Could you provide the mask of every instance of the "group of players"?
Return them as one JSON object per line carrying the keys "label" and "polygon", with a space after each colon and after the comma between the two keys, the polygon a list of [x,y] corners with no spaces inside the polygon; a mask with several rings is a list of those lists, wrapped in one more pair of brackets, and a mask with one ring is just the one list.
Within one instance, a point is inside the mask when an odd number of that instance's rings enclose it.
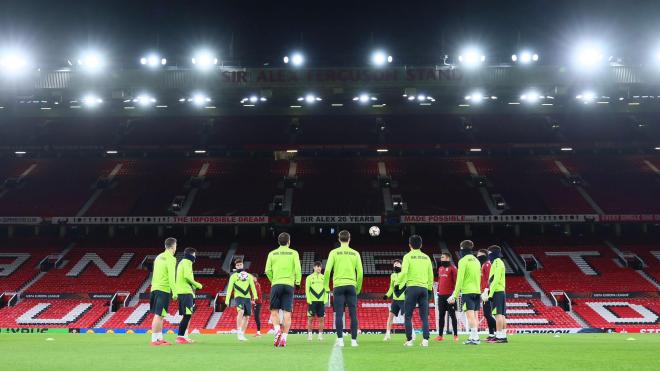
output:
{"label": "group of players", "polygon": [[[457,331],[456,306],[459,297],[467,317],[468,338],[464,345],[479,345],[477,313],[483,304],[484,316],[488,321],[489,333],[488,342],[506,343],[505,267],[501,257],[501,248],[494,245],[485,250],[479,250],[475,257],[473,241],[466,240],[460,243],[461,258],[457,268],[451,265],[451,255],[443,252],[438,273],[439,336],[435,340],[443,341],[444,321],[446,313],[451,318],[454,340],[458,342]],[[315,316],[319,321],[318,339],[323,340],[325,308],[329,301],[330,281],[332,276],[336,335],[335,346],[344,347],[344,312],[347,307],[350,320],[351,346],[358,347],[358,335],[357,298],[362,289],[363,269],[360,253],[350,247],[351,236],[347,230],[338,233],[339,246],[331,251],[328,257],[324,274],[321,261],[314,262],[314,272],[305,278],[305,292],[308,305],[308,340],[312,340],[312,327]],[[187,344],[194,342],[188,335],[187,328],[194,309],[194,291],[203,287],[194,278],[192,267],[196,257],[196,250],[189,247],[184,250],[184,257],[177,266],[175,255],[177,240],[169,237],[165,242],[165,251],[154,259],[150,303],[150,311],[154,316],[152,324],[151,344],[157,346],[170,345],[162,336],[163,318],[167,313],[170,300],[178,300],[179,312],[182,317],[176,343]],[[433,299],[434,272],[431,258],[422,251],[423,240],[419,235],[411,235],[408,242],[410,251],[400,260],[394,260],[389,289],[384,299],[392,298],[385,339],[389,340],[394,317],[403,313],[406,337],[405,346],[413,346],[412,316],[416,307],[422,324],[422,347],[429,346],[429,301]],[[290,247],[291,237],[287,232],[278,236],[278,248],[268,254],[265,273],[271,284],[270,301],[270,321],[274,327],[274,347],[285,347],[291,323],[295,288],[300,287],[302,278],[301,264],[298,252]],[[256,336],[261,336],[260,314],[262,295],[257,276],[245,272],[242,259],[237,259],[227,286],[225,305],[229,306],[233,296],[237,314],[237,336],[240,341],[246,341],[245,332],[254,307],[257,330]]]}

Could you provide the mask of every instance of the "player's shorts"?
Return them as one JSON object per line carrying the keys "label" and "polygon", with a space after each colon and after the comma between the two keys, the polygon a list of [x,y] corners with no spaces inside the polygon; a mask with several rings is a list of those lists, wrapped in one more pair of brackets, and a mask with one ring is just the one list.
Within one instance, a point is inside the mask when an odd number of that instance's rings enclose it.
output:
{"label": "player's shorts", "polygon": [[325,315],[325,303],[320,301],[313,301],[312,303],[308,305],[308,309],[307,313],[308,317],[314,317],[323,318]]}
{"label": "player's shorts", "polygon": [[169,303],[171,298],[171,294],[163,291],[155,290],[150,292],[150,308],[149,312],[155,315],[162,316],[167,316],[168,312]]}
{"label": "player's shorts", "polygon": [[294,289],[292,286],[281,284],[276,284],[271,287],[270,298],[270,310],[283,310],[287,312],[292,312],[293,299],[294,293]]}
{"label": "player's shorts", "polygon": [[244,316],[251,316],[252,314],[252,302],[250,298],[236,297],[234,299],[237,310],[242,310]]}
{"label": "player's shorts", "polygon": [[193,294],[179,294],[178,296],[179,312],[180,315],[192,315],[194,308],[194,301]]}
{"label": "player's shorts", "polygon": [[464,311],[468,310],[472,310],[476,311],[480,310],[481,298],[480,294],[462,294],[462,298],[463,308]]}
{"label": "player's shorts", "polygon": [[404,313],[405,301],[403,300],[393,300],[390,307],[390,312],[396,316],[397,316]]}
{"label": "player's shorts", "polygon": [[504,291],[500,291],[498,292],[494,292],[491,299],[492,315],[506,315],[506,295]]}
{"label": "player's shorts", "polygon": [[438,310],[443,311],[451,311],[455,312],[456,310],[456,302],[452,303],[454,304],[449,304],[447,300],[451,296],[449,295],[439,295],[437,296],[438,304]]}

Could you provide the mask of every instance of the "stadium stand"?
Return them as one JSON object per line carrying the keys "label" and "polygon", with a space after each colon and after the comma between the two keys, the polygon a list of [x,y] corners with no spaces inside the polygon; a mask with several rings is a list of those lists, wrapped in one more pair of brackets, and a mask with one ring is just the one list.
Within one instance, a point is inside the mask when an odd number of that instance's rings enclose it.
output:
{"label": "stadium stand", "polygon": [[385,161],[388,174],[397,185],[392,187],[392,193],[401,195],[410,213],[423,214],[450,214],[485,215],[489,214],[487,207],[477,188],[472,184],[468,164],[469,158],[427,158],[422,161],[415,158],[387,158]]}
{"label": "stadium stand", "polygon": [[[103,327],[111,329],[115,328],[140,329],[149,329],[153,318],[153,314],[149,313],[149,301],[140,301],[136,306],[130,307],[122,307],[116,312],[104,323]],[[204,329],[213,313],[213,309],[210,305],[209,300],[196,299],[195,304],[195,311],[190,323],[190,329]],[[165,317],[165,327],[170,328],[177,327],[182,317],[178,314],[178,307],[176,302],[171,302],[168,311],[171,315]]]}
{"label": "stadium stand", "polygon": [[577,314],[587,322],[590,326],[598,328],[621,328],[626,329],[635,328],[660,329],[660,323],[658,315],[660,312],[660,303],[657,297],[653,298],[605,299],[573,299],[573,308]]}
{"label": "stadium stand", "polygon": [[377,162],[370,159],[350,161],[339,159],[318,159],[304,158],[296,161],[298,181],[297,188],[294,193],[293,210],[295,214],[304,215],[377,215],[382,213],[382,194],[377,181],[378,175]]}
{"label": "stadium stand", "polygon": [[288,161],[277,161],[256,158],[258,159],[214,159],[203,162],[209,164],[204,183],[192,205],[189,215],[264,215],[269,212],[268,204],[273,202],[273,198],[278,192],[283,194],[283,190],[278,190],[278,181],[282,181],[288,171]]}
{"label": "stadium stand", "polygon": [[5,328],[47,327],[54,328],[86,328],[93,327],[108,311],[108,300],[67,299],[58,300],[44,299],[26,299],[12,307],[7,307],[0,310],[0,327]]}
{"label": "stadium stand", "polygon": [[76,246],[63,258],[67,261],[58,268],[49,271],[29,288],[28,293],[98,293],[113,294],[119,291],[128,291],[134,295],[149,276],[149,272],[140,266],[145,256],[157,254],[160,250],[143,248],[118,249],[109,242],[106,246],[99,245],[91,246]]}
{"label": "stadium stand", "polygon": [[41,238],[29,238],[27,239],[17,239],[3,245],[2,249],[0,249],[0,293],[5,292],[15,292],[19,290],[36,277],[40,272],[40,263],[48,256],[52,254],[59,254],[64,248],[64,242],[52,241]]}
{"label": "stadium stand", "polygon": [[520,254],[531,254],[542,264],[542,268],[531,272],[532,276],[546,293],[554,291],[577,292],[629,292],[633,291],[646,292],[658,291],[653,285],[641,276],[635,270],[625,267],[612,250],[602,245],[594,244],[575,244],[567,245],[565,240],[562,244],[550,244],[522,243],[514,244],[516,251]]}

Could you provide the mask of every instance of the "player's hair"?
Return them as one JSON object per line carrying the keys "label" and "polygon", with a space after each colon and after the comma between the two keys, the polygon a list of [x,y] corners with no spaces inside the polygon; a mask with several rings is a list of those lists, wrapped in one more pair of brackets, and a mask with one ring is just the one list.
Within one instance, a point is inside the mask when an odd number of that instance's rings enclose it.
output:
{"label": "player's hair", "polygon": [[198,251],[195,248],[191,247],[186,247],[184,250],[184,255],[191,255],[196,253]]}
{"label": "player's hair", "polygon": [[177,240],[175,238],[171,237],[170,237],[166,239],[165,238],[164,245],[166,249],[168,249],[172,248],[177,244]]}
{"label": "player's hair", "polygon": [[242,258],[238,258],[234,260],[234,265],[241,263],[241,264],[243,263],[243,259]]}
{"label": "player's hair", "polygon": [[488,248],[489,253],[490,252],[494,252],[501,253],[501,248],[497,245],[493,245]]}
{"label": "player's hair", "polygon": [[285,232],[283,232],[278,235],[278,244],[281,246],[285,246],[289,245],[291,238],[290,234]]}
{"label": "player's hair", "polygon": [[349,242],[350,238],[350,232],[346,230],[343,230],[339,232],[338,237],[339,241],[343,243],[345,243]]}
{"label": "player's hair", "polygon": [[488,250],[484,249],[480,249],[479,251],[478,249],[478,254],[488,255]]}
{"label": "player's hair", "polygon": [[409,245],[414,249],[420,249],[422,246],[423,241],[421,236],[415,234],[409,237]]}
{"label": "player's hair", "polygon": [[322,267],[322,262],[320,261],[315,261],[314,263],[314,267]]}
{"label": "player's hair", "polygon": [[393,262],[393,264],[397,263],[401,264],[403,262],[399,259],[395,259]]}
{"label": "player's hair", "polygon": [[474,249],[474,245],[473,241],[469,240],[465,240],[460,243],[460,249],[468,249],[472,250]]}
{"label": "player's hair", "polygon": [[451,259],[451,254],[446,252],[444,252],[440,255],[443,257],[447,257],[445,258]]}

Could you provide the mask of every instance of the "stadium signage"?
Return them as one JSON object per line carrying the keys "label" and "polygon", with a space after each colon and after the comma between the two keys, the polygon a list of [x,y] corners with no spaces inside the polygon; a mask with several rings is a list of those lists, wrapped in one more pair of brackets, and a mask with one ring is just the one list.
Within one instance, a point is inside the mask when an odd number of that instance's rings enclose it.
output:
{"label": "stadium signage", "polygon": [[230,225],[237,224],[268,224],[270,220],[268,216],[159,216],[154,217],[134,216],[117,216],[113,217],[56,217],[52,218],[52,224],[64,224],[101,225],[105,224],[109,225],[118,224],[156,225],[165,224],[226,224]]}
{"label": "stadium signage", "polygon": [[34,225],[39,224],[43,222],[43,219],[40,217],[16,217],[9,216],[5,217],[0,217],[0,224],[12,224],[17,225],[15,224]]}
{"label": "stadium signage", "polygon": [[400,82],[419,82],[452,81],[463,80],[464,74],[461,69],[446,67],[422,67],[420,68],[397,68],[378,70],[367,68],[326,68],[301,70],[279,69],[260,69],[232,70],[226,69],[221,72],[221,81],[226,84],[247,84],[251,83],[266,84],[331,83],[366,83],[381,82],[385,83]]}
{"label": "stadium signage", "polygon": [[649,222],[660,221],[660,215],[656,214],[623,214],[619,215],[601,215],[599,219],[602,222],[643,222],[647,221]]}
{"label": "stadium signage", "polygon": [[381,216],[296,216],[293,221],[297,224],[381,224]]}
{"label": "stadium signage", "polygon": [[541,214],[537,215],[405,215],[401,216],[401,224],[469,224],[492,223],[544,223],[567,222],[575,223],[576,222],[592,222],[598,220],[598,215],[588,214],[556,215],[546,215]]}
{"label": "stadium signage", "polygon": [[0,329],[0,333],[19,334],[26,334],[41,333],[45,333],[49,332],[49,328],[2,328],[4,329]]}

